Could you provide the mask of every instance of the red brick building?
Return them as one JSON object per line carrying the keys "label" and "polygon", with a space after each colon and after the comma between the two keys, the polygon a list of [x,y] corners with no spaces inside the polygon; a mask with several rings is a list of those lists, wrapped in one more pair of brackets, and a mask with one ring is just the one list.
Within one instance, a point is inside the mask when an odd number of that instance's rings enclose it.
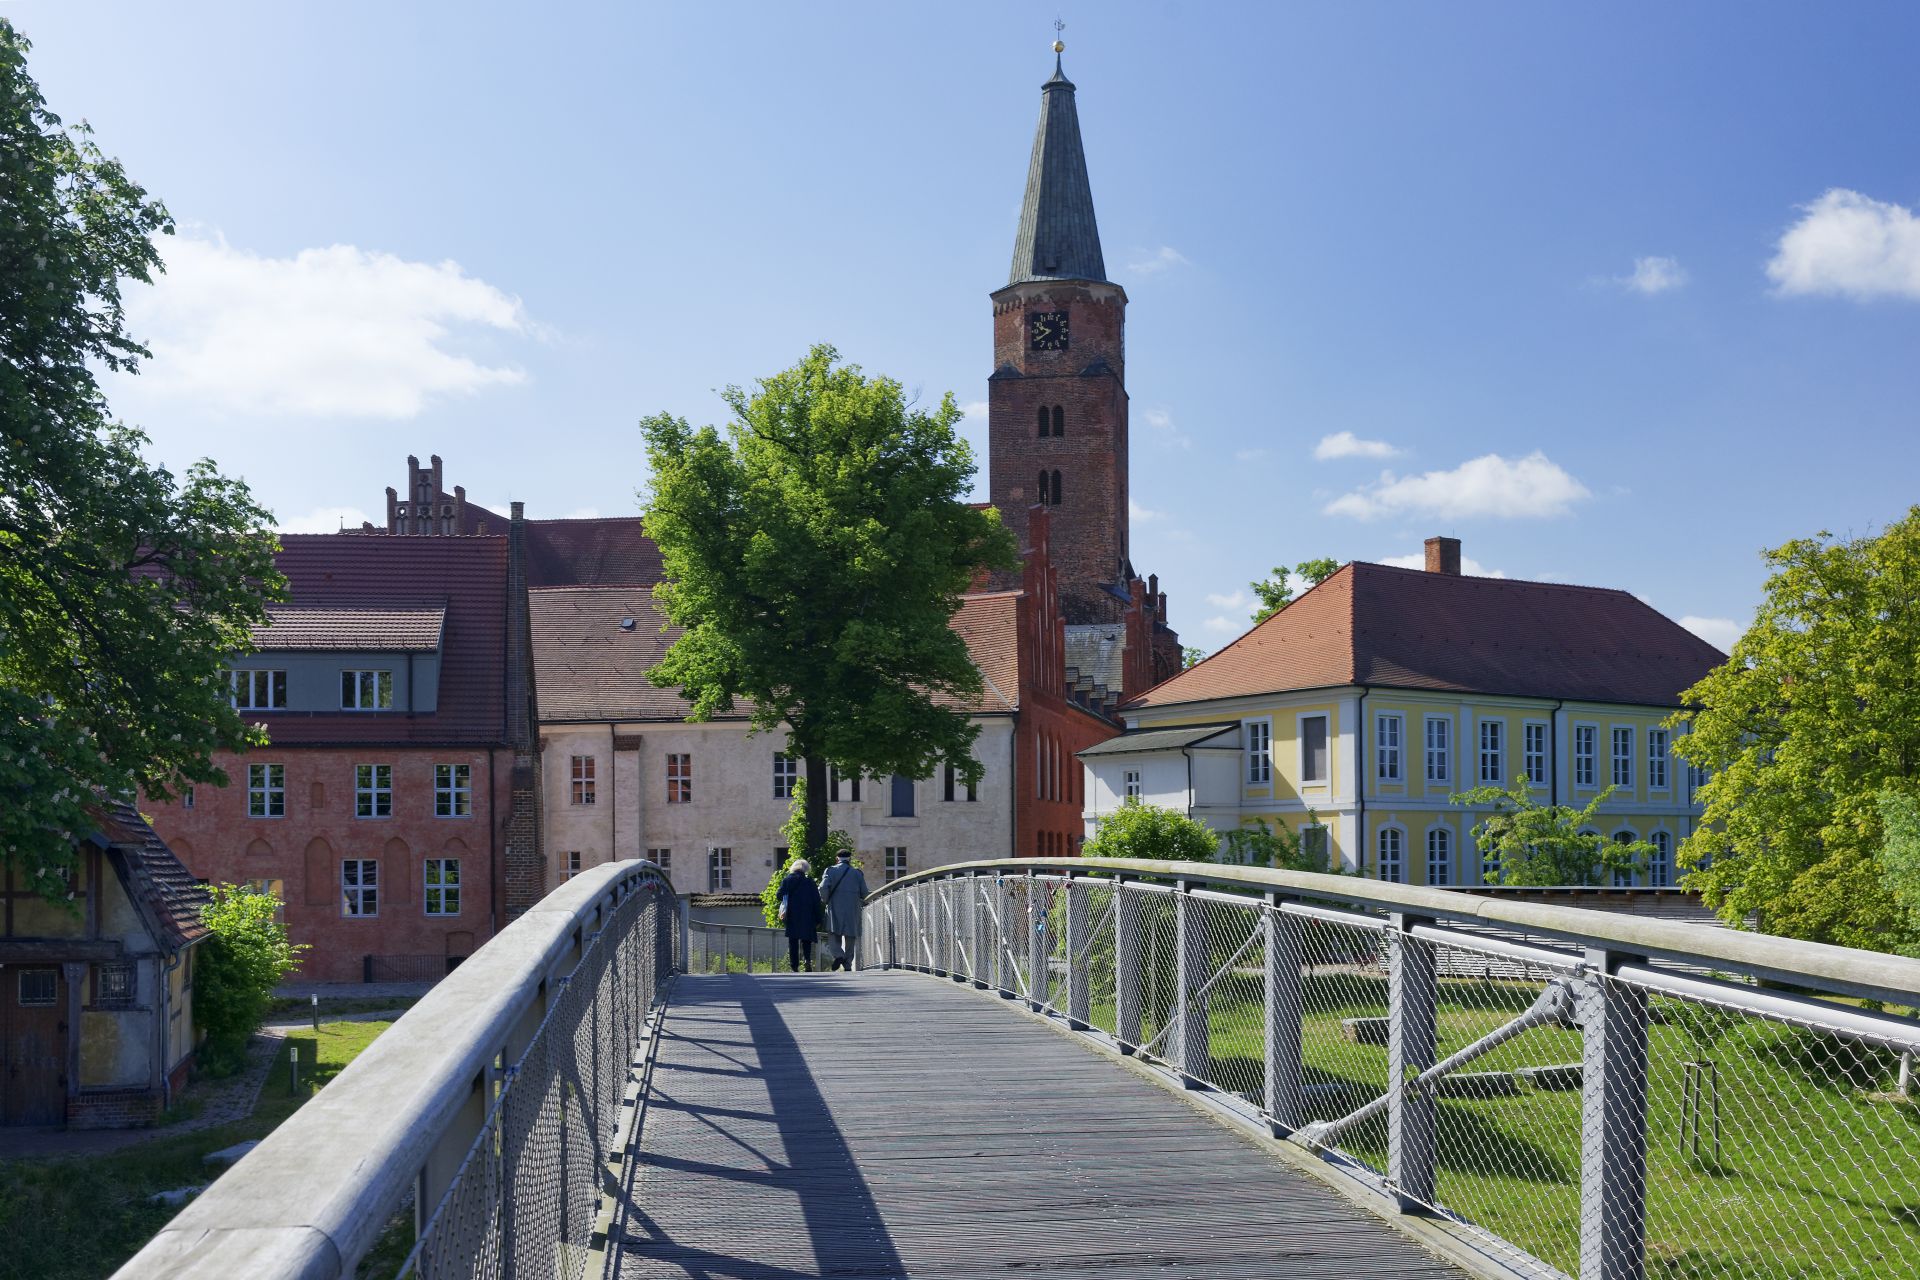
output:
{"label": "red brick building", "polygon": [[301,976],[319,981],[431,977],[445,972],[544,891],[539,829],[532,665],[527,631],[523,531],[508,526],[495,533],[435,537],[283,536],[279,563],[292,596],[255,635],[258,652],[234,660],[235,701],[267,727],[271,745],[220,761],[231,779],[226,788],[199,787],[172,804],[150,804],[155,827],[194,875],[208,881],[262,884],[280,893],[292,939],[312,946]]}

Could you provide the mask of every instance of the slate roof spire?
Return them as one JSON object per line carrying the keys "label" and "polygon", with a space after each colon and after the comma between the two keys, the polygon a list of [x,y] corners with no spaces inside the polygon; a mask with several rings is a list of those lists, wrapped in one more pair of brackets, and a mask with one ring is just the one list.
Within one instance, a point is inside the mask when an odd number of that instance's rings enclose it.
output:
{"label": "slate roof spire", "polygon": [[1059,55],[1064,46],[1055,41],[1056,70],[1043,85],[1041,107],[1014,250],[1009,285],[1035,280],[1068,279],[1107,281],[1077,117],[1074,84],[1064,76]]}

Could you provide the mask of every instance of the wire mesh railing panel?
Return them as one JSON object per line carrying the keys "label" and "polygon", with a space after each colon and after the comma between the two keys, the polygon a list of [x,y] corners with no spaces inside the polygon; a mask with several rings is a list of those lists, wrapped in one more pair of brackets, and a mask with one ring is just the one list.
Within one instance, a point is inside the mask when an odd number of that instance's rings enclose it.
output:
{"label": "wire mesh railing panel", "polygon": [[[691,921],[690,936],[695,962],[692,972],[708,974],[781,972],[789,968],[790,954],[784,929],[770,927],[700,921]],[[816,943],[814,968],[823,967],[822,948]]]}
{"label": "wire mesh railing panel", "polygon": [[1758,1280],[1845,1280],[1920,1275],[1920,1096],[1899,1090],[1900,1054],[1814,1025],[1765,1017],[1735,1008],[1655,994],[1649,999],[1646,1160],[1647,1197],[1646,1266],[1649,1275],[1705,1280],[1754,1277]]}
{"label": "wire mesh railing panel", "polygon": [[1123,893],[1112,882],[1082,879],[1075,880],[1074,891],[1081,898],[1076,908],[1084,922],[1084,932],[1076,941],[1075,951],[1070,960],[1076,971],[1084,976],[1086,991],[1084,1018],[1090,1026],[1113,1036],[1116,1029],[1116,951],[1115,916]]}
{"label": "wire mesh railing panel", "polygon": [[1027,961],[1033,988],[1031,999],[1049,1011],[1066,1017],[1068,992],[1067,969],[1067,916],[1072,901],[1068,880],[1058,877],[1033,877],[1031,881],[1032,907],[1028,922],[1028,942]]}
{"label": "wire mesh railing panel", "polygon": [[[1315,919],[1299,919],[1295,932],[1300,960],[1301,1046],[1301,1084],[1298,1111],[1304,1124],[1337,1121],[1386,1092],[1388,1077],[1388,971],[1382,936],[1378,930]],[[1384,1114],[1358,1122],[1342,1131],[1332,1144],[1380,1174],[1386,1172],[1387,1138]]]}
{"label": "wire mesh railing panel", "polygon": [[1266,959],[1265,906],[1256,898],[1242,905],[1196,898],[1189,907],[1190,928],[1197,928],[1201,937],[1189,948],[1189,972],[1183,1020],[1205,1037],[1204,1052],[1197,1048],[1187,1059],[1185,1069],[1205,1066],[1204,1079],[1223,1090],[1238,1095],[1257,1106],[1263,1106],[1266,1054],[1265,963]]}

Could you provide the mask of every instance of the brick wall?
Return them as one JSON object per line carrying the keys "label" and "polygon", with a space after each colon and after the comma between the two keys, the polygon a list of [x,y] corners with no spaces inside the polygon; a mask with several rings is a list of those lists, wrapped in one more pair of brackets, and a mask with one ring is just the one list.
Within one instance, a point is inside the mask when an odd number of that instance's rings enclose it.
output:
{"label": "brick wall", "polygon": [[163,1109],[160,1092],[156,1090],[138,1090],[131,1089],[84,1093],[68,1098],[66,1109],[67,1128],[78,1130],[88,1130],[145,1127],[156,1123]]}

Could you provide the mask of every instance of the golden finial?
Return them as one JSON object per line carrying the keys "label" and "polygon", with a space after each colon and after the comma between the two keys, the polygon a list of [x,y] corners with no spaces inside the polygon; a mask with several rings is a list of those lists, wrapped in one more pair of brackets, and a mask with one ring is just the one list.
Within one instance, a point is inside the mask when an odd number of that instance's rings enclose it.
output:
{"label": "golden finial", "polygon": [[1061,19],[1057,18],[1053,25],[1056,32],[1056,39],[1053,43],[1052,49],[1057,55],[1064,51],[1064,42],[1059,38],[1059,33],[1063,32],[1066,24]]}

